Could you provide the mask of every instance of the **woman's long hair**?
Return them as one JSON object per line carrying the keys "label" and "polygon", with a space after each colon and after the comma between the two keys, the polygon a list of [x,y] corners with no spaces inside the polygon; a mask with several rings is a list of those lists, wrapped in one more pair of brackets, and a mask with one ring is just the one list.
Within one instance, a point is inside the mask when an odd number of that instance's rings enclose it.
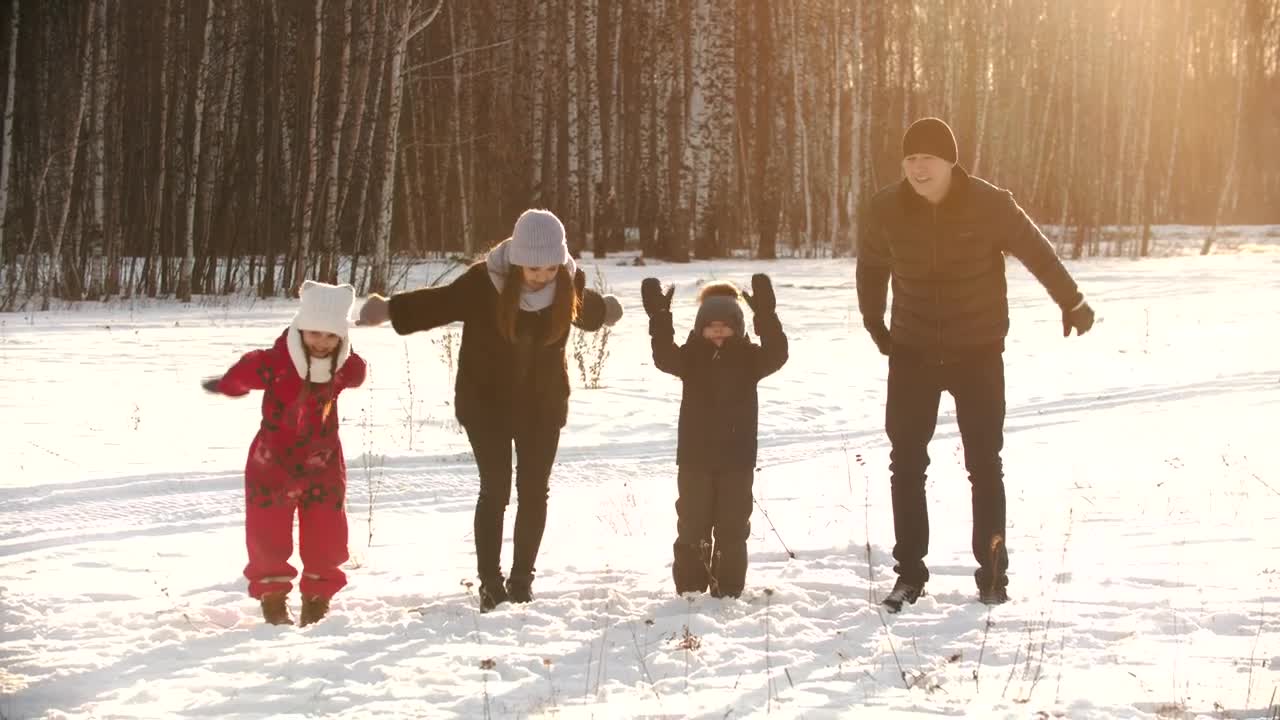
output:
{"label": "woman's long hair", "polygon": [[[577,319],[580,308],[580,299],[574,291],[573,279],[564,265],[557,269],[555,280],[556,288],[552,306],[551,322],[544,343],[547,347],[553,345],[568,333],[571,322]],[[497,306],[497,321],[499,332],[508,342],[514,343],[516,338],[516,324],[524,282],[522,267],[513,264],[508,271]]]}

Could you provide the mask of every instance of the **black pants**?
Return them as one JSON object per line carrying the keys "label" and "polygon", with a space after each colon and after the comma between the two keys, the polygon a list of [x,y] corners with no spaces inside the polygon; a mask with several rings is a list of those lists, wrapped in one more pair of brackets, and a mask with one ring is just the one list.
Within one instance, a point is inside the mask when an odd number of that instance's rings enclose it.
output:
{"label": "black pants", "polygon": [[552,424],[540,424],[531,421],[515,425],[479,424],[466,426],[480,476],[480,489],[475,511],[474,526],[478,577],[482,583],[501,582],[501,551],[505,510],[510,500],[512,480],[512,447],[514,442],[517,465],[516,474],[517,504],[511,577],[531,581],[546,522],[550,474],[558,448],[560,428]]}
{"label": "black pants", "polygon": [[890,359],[886,411],[886,429],[891,445],[890,467],[896,544],[894,548],[895,570],[903,580],[922,585],[930,577],[923,560],[928,551],[929,527],[925,485],[929,457],[926,451],[935,429],[941,393],[948,390],[953,395],[972,495],[972,550],[979,567],[974,577],[980,587],[1007,587],[1008,558],[1005,543],[1006,502],[1001,456],[1005,410],[1004,364],[1001,352],[988,352],[954,363],[934,365],[896,354]]}
{"label": "black pants", "polygon": [[752,496],[753,468],[730,470],[699,470],[681,466],[678,473],[677,538],[673,546],[673,577],[678,593],[710,591],[713,596],[738,597],[744,588],[747,565],[747,544],[753,500]]}

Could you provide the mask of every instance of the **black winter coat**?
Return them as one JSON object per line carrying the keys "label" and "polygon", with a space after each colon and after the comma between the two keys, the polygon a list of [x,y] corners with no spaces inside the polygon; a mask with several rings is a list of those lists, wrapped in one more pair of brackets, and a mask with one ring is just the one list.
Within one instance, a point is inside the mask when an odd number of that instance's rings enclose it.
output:
{"label": "black winter coat", "polygon": [[671,312],[660,312],[651,317],[650,329],[653,356],[656,368],[680,378],[683,384],[678,430],[677,465],[700,469],[749,469],[755,467],[758,444],[758,382],[781,368],[788,360],[788,340],[776,315],[756,316],[754,325],[762,344],[757,345],[744,335],[727,341],[721,348],[692,332],[683,346],[675,346]]}
{"label": "black winter coat", "polygon": [[[449,284],[394,294],[389,300],[390,320],[397,334],[404,335],[462,321],[463,327],[455,389],[455,415],[463,426],[481,423],[511,426],[517,406],[534,413],[519,419],[564,426],[567,418],[570,389],[565,353],[568,333],[550,345],[545,344],[546,327],[550,321],[551,307],[537,312],[521,311],[517,320],[518,343],[512,344],[499,333],[496,312],[498,295],[483,259]],[[579,289],[580,311],[574,324],[586,331],[598,330],[604,323],[605,309],[602,297],[591,289]],[[583,288],[586,276],[580,268],[575,278],[575,288]]]}
{"label": "black winter coat", "polygon": [[1001,351],[1010,326],[1004,256],[1009,253],[1021,261],[1065,311],[1082,301],[1081,294],[1052,247],[1008,191],[969,175],[957,165],[953,170],[951,190],[940,205],[933,206],[915,192],[906,179],[880,190],[872,199],[859,244],[856,274],[858,299],[866,328],[879,327],[884,321],[887,290],[892,277],[893,299],[890,328],[894,352],[906,352],[936,362],[947,362],[977,351]]}

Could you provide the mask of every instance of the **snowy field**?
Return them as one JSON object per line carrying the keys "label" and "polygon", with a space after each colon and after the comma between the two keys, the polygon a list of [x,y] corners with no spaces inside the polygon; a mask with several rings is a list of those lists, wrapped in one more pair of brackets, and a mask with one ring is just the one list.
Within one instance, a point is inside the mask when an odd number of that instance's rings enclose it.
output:
{"label": "snowy field", "polygon": [[[1276,433],[1280,396],[1280,250],[1264,245],[1233,255],[1068,263],[1101,318],[1091,334],[1065,339],[1049,297],[1016,261],[1009,262],[1013,327],[1006,357],[1009,405],[1005,460],[1009,504],[1010,604],[990,610],[975,602],[969,546],[969,494],[951,400],[944,395],[929,482],[932,530],[930,594],[899,616],[881,615],[873,601],[892,587],[892,534],[883,411],[886,364],[860,327],[850,261],[729,262],[599,268],[628,313],[610,336],[600,389],[584,389],[571,356],[575,388],[553,485],[534,604],[477,613],[471,523],[477,483],[467,441],[453,422],[448,337],[443,329],[400,339],[388,328],[356,328],[353,345],[371,364],[367,386],[344,394],[340,411],[349,468],[350,580],[325,621],[306,629],[266,626],[245,591],[241,468],[258,420],[258,398],[209,397],[197,382],[228,367],[242,351],[269,345],[292,316],[291,303],[214,299],[188,306],[121,302],[46,313],[0,315],[0,428],[6,464],[0,480],[0,718],[579,718],[684,717],[1271,718],[1280,680],[1280,445]],[[773,275],[792,360],[761,386],[761,448],[746,595],[740,600],[676,597],[670,578],[679,382],[653,369],[638,284],[649,273],[675,283],[678,337],[692,325],[696,284],[716,277],[747,283],[755,270]]]}

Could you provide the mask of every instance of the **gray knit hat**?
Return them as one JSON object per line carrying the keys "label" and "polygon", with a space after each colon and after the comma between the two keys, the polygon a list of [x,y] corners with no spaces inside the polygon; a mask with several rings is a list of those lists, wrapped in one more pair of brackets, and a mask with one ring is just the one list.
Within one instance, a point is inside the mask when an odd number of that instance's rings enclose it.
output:
{"label": "gray knit hat", "polygon": [[509,261],[515,264],[526,267],[546,267],[563,265],[570,257],[566,241],[565,230],[560,220],[550,211],[538,209],[530,209],[522,213],[515,223],[510,243]]}
{"label": "gray knit hat", "polygon": [[727,323],[734,331],[736,336],[740,337],[745,335],[745,326],[744,315],[740,303],[736,298],[720,295],[714,295],[704,299],[700,304],[695,320],[694,330],[697,335],[701,336],[703,329],[713,321],[719,321]]}

